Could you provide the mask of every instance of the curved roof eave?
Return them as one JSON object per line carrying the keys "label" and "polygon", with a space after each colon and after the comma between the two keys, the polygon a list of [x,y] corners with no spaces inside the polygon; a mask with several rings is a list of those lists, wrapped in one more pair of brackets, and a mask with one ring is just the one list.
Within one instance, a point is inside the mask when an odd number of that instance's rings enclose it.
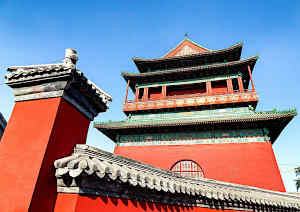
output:
{"label": "curved roof eave", "polygon": [[243,47],[243,43],[241,42],[238,43],[225,49],[213,50],[211,50],[207,52],[198,53],[189,55],[180,56],[176,56],[165,58],[160,58],[150,59],[135,57],[132,58],[136,65],[139,63],[140,63],[159,62],[176,60],[179,59],[186,59],[191,57],[200,56],[205,56],[218,54],[233,51]]}
{"label": "curved roof eave", "polygon": [[251,123],[263,121],[267,121],[284,120],[284,122],[281,127],[277,124],[281,129],[274,130],[277,132],[272,132],[271,138],[271,142],[274,143],[280,133],[284,128],[293,118],[293,117],[297,115],[297,111],[292,111],[284,113],[272,113],[268,114],[260,113],[255,114],[262,117],[252,117],[235,119],[211,120],[198,120],[200,119],[193,120],[187,119],[189,120],[175,120],[151,122],[129,123],[124,123],[127,121],[116,122],[98,123],[94,123],[94,127],[105,134],[113,140],[113,135],[108,131],[124,130],[140,128],[175,127],[179,127],[191,125],[199,125],[222,124],[226,124],[239,123],[243,122]]}
{"label": "curved roof eave", "polygon": [[207,65],[196,66],[192,67],[180,68],[169,70],[160,71],[143,73],[134,73],[122,72],[121,74],[124,78],[125,80],[131,78],[144,78],[148,77],[168,75],[173,73],[184,72],[192,72],[196,71],[212,69],[223,68],[239,65],[248,64],[250,63],[255,64],[259,57],[258,56],[254,56],[249,58],[240,60],[238,61],[234,61],[230,62],[222,63]]}

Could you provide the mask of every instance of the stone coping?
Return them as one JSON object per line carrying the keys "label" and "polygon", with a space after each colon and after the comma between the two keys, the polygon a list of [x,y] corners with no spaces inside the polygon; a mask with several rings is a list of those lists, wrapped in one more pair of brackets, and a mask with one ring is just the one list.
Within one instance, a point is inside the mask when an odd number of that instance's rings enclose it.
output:
{"label": "stone coping", "polygon": [[77,54],[75,50],[67,49],[65,58],[63,63],[51,64],[46,64],[23,66],[12,66],[7,69],[9,73],[5,75],[6,80],[6,84],[13,88],[15,97],[15,101],[23,101],[41,99],[58,97],[62,97],[71,104],[73,105],[92,121],[99,112],[105,112],[109,107],[108,102],[112,101],[112,97],[97,86],[92,81],[88,80],[82,72],[76,68]]}

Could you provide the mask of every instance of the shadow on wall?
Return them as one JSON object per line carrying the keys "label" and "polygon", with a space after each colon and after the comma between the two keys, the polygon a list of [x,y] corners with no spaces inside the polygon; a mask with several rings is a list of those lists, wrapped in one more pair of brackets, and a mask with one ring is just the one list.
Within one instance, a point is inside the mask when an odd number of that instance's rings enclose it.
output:
{"label": "shadow on wall", "polygon": [[1,113],[0,114],[0,141],[1,139],[3,134],[6,127],[7,123],[5,119]]}

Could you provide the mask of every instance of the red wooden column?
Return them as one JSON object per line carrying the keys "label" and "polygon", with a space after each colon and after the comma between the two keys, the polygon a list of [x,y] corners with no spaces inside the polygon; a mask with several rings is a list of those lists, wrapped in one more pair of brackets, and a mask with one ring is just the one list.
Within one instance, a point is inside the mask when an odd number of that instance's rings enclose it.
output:
{"label": "red wooden column", "polygon": [[146,101],[148,100],[148,94],[149,88],[147,87],[148,88],[144,88],[143,100]]}
{"label": "red wooden column", "polygon": [[139,98],[139,88],[136,88],[135,97],[135,102],[137,102]]}
{"label": "red wooden column", "polygon": [[164,99],[166,98],[167,94],[167,86],[162,86],[162,95]]}
{"label": "red wooden column", "polygon": [[207,95],[211,95],[212,93],[211,81],[207,81],[206,84],[206,89]]}
{"label": "red wooden column", "polygon": [[125,103],[126,105],[128,101],[128,92],[130,81],[129,79],[127,85],[126,90]]}
{"label": "red wooden column", "polygon": [[250,65],[248,65],[248,70],[251,82],[252,87],[252,91],[255,91],[255,88],[252,75]]}
{"label": "red wooden column", "polygon": [[238,79],[239,90],[240,92],[244,92],[243,82],[242,81],[242,77],[240,76],[236,79]]}
{"label": "red wooden column", "polygon": [[5,82],[14,90],[15,99],[16,103],[1,141],[0,154],[1,177],[0,186],[1,190],[0,195],[0,199],[1,211],[10,212],[53,212],[57,195],[57,189],[54,169],[53,164],[56,159],[67,156],[72,153],[73,147],[77,144],[85,144],[87,133],[90,122],[99,112],[104,112],[107,108],[106,101],[111,101],[111,97],[105,93],[84,77],[82,73],[76,70],[75,65],[77,58],[76,51],[67,48],[64,63],[48,65],[8,67],[9,73]]}
{"label": "red wooden column", "polygon": [[233,93],[233,88],[232,79],[228,79],[226,80],[228,93]]}

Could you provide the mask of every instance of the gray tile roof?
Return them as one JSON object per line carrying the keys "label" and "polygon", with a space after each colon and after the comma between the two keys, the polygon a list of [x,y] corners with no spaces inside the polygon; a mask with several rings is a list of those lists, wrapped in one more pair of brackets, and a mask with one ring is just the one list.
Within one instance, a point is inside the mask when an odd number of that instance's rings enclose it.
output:
{"label": "gray tile roof", "polygon": [[[131,159],[103,151],[87,145],[77,145],[72,155],[55,161],[56,175],[58,182],[58,192],[89,194],[104,195],[103,190],[107,191],[106,195],[117,195],[119,187],[123,185],[128,185],[131,190],[135,188],[142,189],[137,198],[149,192],[153,192],[157,196],[161,194],[165,197],[172,195],[177,195],[182,201],[187,198],[195,199],[195,203],[199,202],[206,207],[210,207],[207,202],[212,201],[219,202],[229,202],[232,206],[236,204],[241,208],[251,205],[257,205],[261,207],[269,207],[279,209],[291,209],[295,211],[300,211],[300,197],[295,195],[247,186],[229,183],[208,179],[197,179],[181,177],[172,172],[157,168]],[[176,204],[184,204],[177,200]],[[104,184],[103,179],[107,179]],[[98,180],[100,184],[96,186]]]}
{"label": "gray tile roof", "polygon": [[14,91],[15,101],[20,101],[61,97],[77,108],[80,111],[88,118],[91,120],[101,112],[106,111],[109,107],[108,102],[112,101],[112,97],[106,93],[92,82],[86,78],[84,74],[76,68],[76,62],[78,59],[77,52],[72,49],[67,49],[63,63],[22,66],[12,66],[7,69],[9,73],[5,75],[6,80],[6,84],[10,86]]}

